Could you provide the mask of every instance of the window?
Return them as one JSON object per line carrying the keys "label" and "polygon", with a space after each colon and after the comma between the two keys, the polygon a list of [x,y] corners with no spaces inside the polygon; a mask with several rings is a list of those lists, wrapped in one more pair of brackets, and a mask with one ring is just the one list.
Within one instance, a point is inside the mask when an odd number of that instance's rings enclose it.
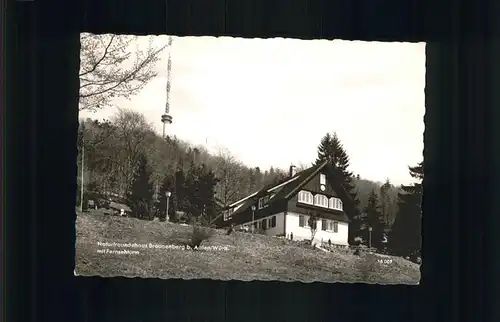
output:
{"label": "window", "polygon": [[312,193],[311,193],[307,191],[300,191],[298,195],[298,201],[302,203],[309,204],[313,204],[313,197]]}
{"label": "window", "polygon": [[324,207],[328,208],[328,205],[329,201],[327,197],[323,195],[319,194],[318,194],[314,196],[314,205],[321,206],[319,207]]}
{"label": "window", "polygon": [[271,227],[276,227],[276,216],[273,216],[271,219]]}
{"label": "window", "polygon": [[324,174],[320,174],[320,184],[322,185],[326,185],[326,175]]}
{"label": "window", "polygon": [[262,220],[262,229],[266,230],[267,228],[267,219],[263,219],[265,220]]}
{"label": "window", "polygon": [[338,222],[333,222],[333,232],[338,233]]}
{"label": "window", "polygon": [[231,219],[232,209],[228,210],[223,211],[223,217],[224,221],[227,221]]}
{"label": "window", "polygon": [[255,222],[253,224],[254,229],[257,229],[258,228],[258,224],[259,223]]}
{"label": "window", "polygon": [[323,218],[322,223],[322,230],[325,231],[327,230],[327,220],[324,220]]}
{"label": "window", "polygon": [[299,217],[299,227],[305,227],[305,217],[301,215]]}
{"label": "window", "polygon": [[335,198],[333,197],[329,199],[329,208],[337,210],[343,210],[343,206],[342,202],[339,198]]}
{"label": "window", "polygon": [[264,208],[268,206],[268,203],[270,198],[269,196],[265,196],[261,198],[259,198],[258,207],[260,209]]}

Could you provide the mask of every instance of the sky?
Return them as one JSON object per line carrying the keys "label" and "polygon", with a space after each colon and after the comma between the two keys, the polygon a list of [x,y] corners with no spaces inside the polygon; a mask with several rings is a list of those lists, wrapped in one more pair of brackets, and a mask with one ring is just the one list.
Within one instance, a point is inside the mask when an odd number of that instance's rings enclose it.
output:
{"label": "sky", "polygon": [[[167,133],[196,145],[201,145],[215,153],[219,147],[225,147],[240,161],[248,166],[267,169],[271,166],[286,169],[291,165],[309,165],[317,157],[317,145],[327,132],[336,132],[350,158],[350,170],[366,179],[382,182],[387,178],[395,185],[413,183],[407,168],[423,160],[423,144],[425,101],[425,43],[369,42],[333,40],[259,39],[200,37],[174,37],[172,47],[166,49],[156,67],[159,74],[140,93],[130,99],[116,99],[111,107],[95,112],[80,112],[80,117],[109,118],[121,107],[142,113],[161,136],[162,126],[160,119],[165,110],[168,53],[172,58],[172,75],[170,107],[173,123],[167,126]],[[168,42],[168,36],[155,36],[154,45],[162,45]],[[148,44],[148,37],[139,37],[139,47]]]}

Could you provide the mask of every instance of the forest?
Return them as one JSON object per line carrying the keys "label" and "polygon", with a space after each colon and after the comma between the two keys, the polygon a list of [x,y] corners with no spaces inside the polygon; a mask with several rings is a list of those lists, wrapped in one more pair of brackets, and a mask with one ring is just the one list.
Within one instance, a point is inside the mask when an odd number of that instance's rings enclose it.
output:
{"label": "forest", "polygon": [[[131,216],[145,220],[152,220],[156,216],[165,221],[167,205],[165,192],[170,192],[168,212],[173,221],[179,211],[188,214],[189,218],[207,224],[218,214],[220,209],[270,184],[279,182],[288,176],[288,169],[249,167],[233,156],[230,151],[222,147],[215,152],[210,152],[202,146],[194,146],[173,136],[160,137],[142,114],[129,110],[120,109],[110,120],[84,119],[79,124],[77,148],[78,152],[77,160],[78,170],[76,205],[80,205],[83,185],[83,195],[92,194],[120,196],[132,209]],[[343,185],[357,203],[357,212],[348,215],[351,221],[349,234],[350,242],[367,245],[367,227],[372,227],[371,246],[383,252],[414,259],[420,256],[420,232],[423,162],[416,165],[409,165],[409,172],[418,183],[396,187],[387,179],[384,183],[369,181],[350,169],[348,153],[336,133],[326,133],[320,142],[310,142],[318,148],[315,163],[327,160],[341,173],[344,180]],[[297,165],[299,171],[312,165]]]}

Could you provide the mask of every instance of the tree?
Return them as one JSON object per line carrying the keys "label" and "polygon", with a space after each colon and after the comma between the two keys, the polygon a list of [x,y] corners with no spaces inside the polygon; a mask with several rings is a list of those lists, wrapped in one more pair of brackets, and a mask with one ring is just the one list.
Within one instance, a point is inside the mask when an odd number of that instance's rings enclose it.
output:
{"label": "tree", "polygon": [[218,152],[215,172],[218,178],[217,195],[224,205],[227,206],[241,198],[243,195],[242,182],[242,172],[240,168],[240,164],[236,161],[233,155],[226,149],[221,148]]}
{"label": "tree", "polygon": [[201,176],[198,183],[200,194],[199,192],[201,215],[202,220],[201,222],[205,224],[210,222],[214,219],[217,214],[217,209],[215,199],[215,189],[218,182],[214,172],[206,167],[204,163],[200,167]]}
{"label": "tree", "polygon": [[423,165],[421,161],[419,164],[413,167],[409,167],[410,175],[418,181],[410,185],[401,185],[403,192],[398,194],[398,211],[389,236],[389,249],[394,255],[406,257],[406,256],[415,261],[420,256],[421,240],[421,209],[422,195]]}
{"label": "tree", "polygon": [[[365,231],[369,230],[367,228],[372,227],[371,236],[371,247],[377,248],[378,250],[382,250],[383,246],[383,240],[384,238],[386,225],[380,207],[377,193],[373,189],[369,195],[368,204],[364,210],[366,214]],[[368,240],[370,234],[371,233],[367,232],[366,240]]]}
{"label": "tree", "polygon": [[[327,133],[322,139],[318,147],[318,155],[315,164],[317,165],[327,161],[333,166],[335,171],[342,179],[341,185],[350,196],[356,206],[359,204],[356,188],[353,182],[353,173],[349,171],[349,157],[336,133],[333,134]],[[349,229],[349,244],[353,243],[355,237],[357,237],[360,232],[360,228],[361,222],[355,218],[359,218],[359,209],[356,207],[347,211],[345,212],[351,221]]]}
{"label": "tree", "polygon": [[139,164],[139,158],[142,156],[150,157],[152,151],[151,146],[147,143],[147,139],[153,132],[151,124],[148,123],[144,115],[134,111],[125,109],[119,109],[112,119],[112,123],[114,127],[113,135],[113,139],[117,142],[113,157],[118,168],[117,175],[119,183],[119,193],[122,194],[127,191],[131,183],[134,174],[135,166]]}
{"label": "tree", "polygon": [[[116,161],[114,157],[117,152],[117,146],[115,141],[113,141],[114,126],[107,120],[101,121],[88,119],[81,122],[79,129],[79,148],[84,144],[84,156],[85,160],[84,164],[86,173],[85,185],[94,184],[96,191],[103,193],[116,188],[112,186],[113,180],[116,176],[116,172],[117,168],[115,163]],[[81,165],[81,153],[79,153],[78,160],[79,168]]]}
{"label": "tree", "polygon": [[215,217],[215,187],[217,183],[214,173],[210,170],[208,170],[204,164],[198,166],[192,160],[186,177],[187,197],[187,209],[189,214],[199,222],[208,223]]}
{"label": "tree", "polygon": [[157,47],[153,46],[153,37],[149,38],[149,45],[144,51],[137,48],[132,48],[132,44],[137,43],[137,36],[132,36],[105,34],[95,34],[83,33],[80,37],[81,44],[80,59],[80,87],[79,100],[80,110],[96,110],[107,106],[113,98],[121,97],[128,98],[138,93],[152,79],[158,75],[154,69],[156,64],[160,60],[161,54],[167,45]]}
{"label": "tree", "polygon": [[308,223],[309,228],[310,226],[311,238],[311,245],[315,244],[314,243],[314,240],[317,230],[318,215],[314,212],[310,212],[309,214]]}
{"label": "tree", "polygon": [[174,187],[171,198],[171,211],[169,208],[170,218],[172,222],[177,222],[178,220],[176,213],[178,211],[182,211],[186,212],[188,210],[189,206],[187,198],[187,193],[186,180],[184,172],[182,168],[178,168],[174,175]]}
{"label": "tree", "polygon": [[129,192],[128,197],[132,211],[132,216],[136,218],[143,219],[152,219],[151,216],[150,209],[152,204],[153,190],[153,185],[149,182],[150,180],[148,170],[147,159],[145,155],[141,154],[138,159],[138,164],[134,176],[133,182],[131,188]]}
{"label": "tree", "polygon": [[380,204],[381,210],[384,220],[387,225],[391,225],[393,218],[395,214],[395,204],[390,194],[391,190],[393,187],[388,178],[386,181],[379,189],[380,193]]}

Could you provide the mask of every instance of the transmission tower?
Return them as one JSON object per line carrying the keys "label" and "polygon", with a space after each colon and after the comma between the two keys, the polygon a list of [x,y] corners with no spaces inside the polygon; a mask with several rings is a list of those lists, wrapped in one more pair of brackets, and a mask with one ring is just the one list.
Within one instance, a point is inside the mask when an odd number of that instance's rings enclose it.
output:
{"label": "transmission tower", "polygon": [[166,99],[165,112],[161,117],[161,121],[163,124],[163,138],[165,138],[166,134],[165,135],[166,126],[167,124],[171,124],[173,119],[171,115],[169,114],[170,110],[170,101],[171,79],[171,54],[170,52],[173,40],[173,37],[170,36],[168,42],[169,51],[167,69],[167,76],[166,95]]}

